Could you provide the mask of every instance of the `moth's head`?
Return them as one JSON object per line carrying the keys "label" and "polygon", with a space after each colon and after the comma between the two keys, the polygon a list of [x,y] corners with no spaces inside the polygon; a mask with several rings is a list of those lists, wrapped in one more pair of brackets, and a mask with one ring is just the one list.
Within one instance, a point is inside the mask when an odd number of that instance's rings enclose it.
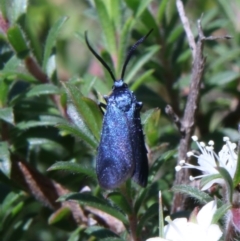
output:
{"label": "moth's head", "polygon": [[126,88],[129,86],[125,83],[123,83],[125,82],[121,79],[114,81],[113,89],[116,88],[124,88],[122,87]]}

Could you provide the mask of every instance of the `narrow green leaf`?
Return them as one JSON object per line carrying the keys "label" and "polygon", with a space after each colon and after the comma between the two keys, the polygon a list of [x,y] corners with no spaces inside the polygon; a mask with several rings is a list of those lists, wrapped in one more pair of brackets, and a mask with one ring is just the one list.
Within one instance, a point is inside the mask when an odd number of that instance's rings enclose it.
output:
{"label": "narrow green leaf", "polygon": [[125,215],[118,210],[111,206],[105,201],[107,200],[101,199],[99,198],[87,193],[71,193],[73,194],[66,195],[59,198],[58,201],[75,200],[79,202],[79,203],[83,205],[87,205],[98,209],[109,214],[123,222],[125,224],[129,223],[128,222]]}
{"label": "narrow green leaf", "polygon": [[29,52],[29,49],[27,45],[27,42],[25,38],[24,34],[18,25],[16,25],[8,29],[7,34],[8,39],[11,45],[15,51],[17,56],[22,59],[28,56]]}
{"label": "narrow green leaf", "polygon": [[212,220],[212,224],[217,224],[220,219],[225,216],[226,212],[231,208],[231,205],[229,204],[225,204],[223,205],[218,209],[217,210],[214,215]]}
{"label": "narrow green leaf", "polygon": [[113,25],[113,21],[110,19],[105,2],[103,1],[105,0],[94,0],[95,2],[96,7],[101,25],[105,36],[105,40],[107,48],[111,54],[113,54],[114,57],[116,54],[116,46],[115,33]]}
{"label": "narrow green leaf", "polygon": [[142,14],[148,7],[152,1],[153,0],[147,0],[143,1],[139,1],[138,9],[137,10],[136,14],[136,18],[140,18],[140,17]]}
{"label": "narrow green leaf", "polygon": [[155,70],[151,69],[145,72],[135,81],[133,83],[131,86],[131,90],[134,91],[142,85],[142,83],[146,82],[149,77],[151,76],[154,71]]}
{"label": "narrow green leaf", "polygon": [[56,94],[60,94],[61,93],[60,89],[56,85],[50,84],[41,84],[34,86],[27,92],[26,97],[30,97],[44,95]]}
{"label": "narrow green leaf", "polygon": [[0,76],[0,108],[4,108],[2,107],[6,106],[8,97],[8,90],[9,92],[8,87],[9,89],[8,84],[4,79],[4,76],[2,79]]}
{"label": "narrow green leaf", "polygon": [[209,175],[205,177],[202,178],[200,184],[201,189],[203,187],[211,181],[215,179],[222,178],[220,174],[212,174],[214,175]]}
{"label": "narrow green leaf", "polygon": [[233,181],[233,186],[236,187],[240,182],[240,174],[239,176],[240,170],[240,152],[238,152],[237,166],[236,169],[235,175]]}
{"label": "narrow green leaf", "polygon": [[109,3],[109,10],[110,8],[109,13],[110,17],[114,24],[115,30],[120,30],[121,25],[122,21],[122,17],[121,4],[121,0],[113,0],[115,1],[110,0]]}
{"label": "narrow green leaf", "polygon": [[0,119],[5,121],[5,122],[9,123],[13,125],[15,124],[14,119],[14,117],[13,108],[9,107],[11,108],[4,108],[0,109]]}
{"label": "narrow green leaf", "polygon": [[20,202],[20,199],[22,195],[21,194],[17,194],[13,192],[10,192],[4,199],[0,205],[1,210],[0,215],[0,217],[4,216],[5,214],[11,210],[11,206],[15,204],[14,203]]}
{"label": "narrow green leaf", "polygon": [[116,205],[117,206],[127,214],[131,214],[132,212],[131,208],[128,202],[125,197],[121,193],[117,192],[111,192],[108,196],[108,198],[112,200]]}
{"label": "narrow green leaf", "polygon": [[139,223],[137,227],[137,232],[138,236],[141,234],[144,224],[151,218],[155,216],[158,216],[158,203],[155,203],[149,207],[141,218]]}
{"label": "narrow green leaf", "polygon": [[126,57],[126,50],[129,43],[129,39],[131,31],[134,25],[135,21],[133,18],[128,18],[125,22],[123,28],[122,26],[121,34],[119,39],[118,52],[117,72],[117,76],[120,76],[122,69],[124,61],[124,60]]}
{"label": "narrow green leaf", "polygon": [[166,8],[168,0],[162,0],[159,5],[157,16],[158,23],[161,24],[163,19],[166,12]]}
{"label": "narrow green leaf", "polygon": [[63,118],[54,116],[39,116],[39,120],[33,121],[24,121],[17,123],[15,127],[19,130],[27,130],[34,127],[45,126],[56,126],[61,123],[65,123],[65,120]]}
{"label": "narrow green leaf", "polygon": [[233,181],[229,173],[226,169],[222,167],[218,167],[218,170],[221,175],[225,181],[227,185],[226,184],[227,188],[227,190],[229,201],[228,199],[229,203],[232,203],[233,187]]}
{"label": "narrow green leaf", "polygon": [[174,150],[170,150],[165,152],[154,162],[149,171],[149,180],[151,184],[152,182],[153,181],[161,166],[168,161],[172,159],[176,155],[177,151],[176,149],[172,149]]}
{"label": "narrow green leaf", "polygon": [[128,83],[131,81],[134,81],[134,77],[144,64],[146,64],[153,56],[159,49],[159,46],[152,46],[148,48],[147,47],[146,53],[140,57],[136,63],[135,62],[131,70],[127,75],[125,79],[125,82]]}
{"label": "narrow green leaf", "polygon": [[219,86],[224,85],[224,86],[229,83],[237,79],[238,77],[239,79],[240,74],[239,72],[231,71],[223,71],[225,72],[220,72],[217,74],[213,75],[213,77],[209,79],[208,83],[214,85]]}
{"label": "narrow green leaf", "polygon": [[52,50],[55,44],[56,40],[57,37],[59,33],[61,28],[66,21],[67,19],[67,17],[62,17],[54,24],[49,32],[48,36],[47,37],[46,44],[44,52],[43,63],[43,68],[44,72],[47,72],[47,64],[52,53]]}
{"label": "narrow green leaf", "polygon": [[80,164],[72,162],[60,161],[53,164],[53,165],[49,167],[47,171],[60,170],[73,172],[71,173],[77,173],[86,175],[91,177],[95,179],[96,179],[96,174],[94,169],[91,168],[93,167],[86,167]]}
{"label": "narrow green leaf", "polygon": [[233,13],[233,7],[230,3],[229,5],[228,2],[224,0],[218,0],[219,4],[221,5],[223,10],[224,10],[226,15],[229,20],[231,20],[232,24],[234,25],[236,23],[236,19],[234,14]]}
{"label": "narrow green leaf", "polygon": [[189,185],[176,185],[172,187],[172,191],[176,192],[180,192],[181,193],[186,194],[195,198],[200,201],[200,202],[205,204],[211,201],[212,201],[212,197],[206,193],[200,190]]}
{"label": "narrow green leaf", "polygon": [[78,89],[74,86],[70,84],[69,84],[64,85],[64,86],[67,92],[69,98],[77,112],[80,117],[97,140],[100,140],[101,120],[103,118],[101,117],[101,113],[95,102],[88,98],[83,96],[82,95]]}
{"label": "narrow green leaf", "polygon": [[156,19],[155,19],[153,14],[148,10],[150,9],[146,9],[145,12],[144,10],[141,16],[141,19],[143,23],[148,30],[153,29],[153,33],[152,34],[156,36],[158,39],[160,36],[160,31],[158,31],[159,27],[159,26],[156,21]]}
{"label": "narrow green leaf", "polygon": [[240,55],[240,49],[236,48],[232,49],[227,48],[223,48],[223,46],[220,47],[222,48],[218,51],[217,49],[216,52],[218,52],[218,58],[210,63],[209,64],[209,69],[218,71],[216,72],[218,73],[220,69],[221,70],[223,65],[226,63],[233,61]]}
{"label": "narrow green leaf", "polygon": [[[83,122],[76,112],[75,110],[73,115],[70,111],[68,111],[68,115],[70,112],[71,120],[74,121],[74,124],[66,123],[68,122],[64,123],[58,124],[58,128],[64,131],[85,141],[91,146],[95,149],[97,148],[98,144],[97,140],[96,140],[87,127]],[[76,122],[75,120],[73,120],[73,116],[74,114],[76,118]]]}
{"label": "narrow green leaf", "polygon": [[79,241],[79,234],[84,228],[81,226],[77,228],[77,229],[72,232],[67,241]]}
{"label": "narrow green leaf", "polygon": [[11,163],[10,154],[8,149],[8,145],[7,142],[0,142],[0,169],[3,174],[9,178],[10,178],[11,170]]}
{"label": "narrow green leaf", "polygon": [[69,208],[65,207],[62,207],[56,211],[50,216],[48,220],[48,224],[52,225],[57,223],[63,219],[71,214],[71,212]]}

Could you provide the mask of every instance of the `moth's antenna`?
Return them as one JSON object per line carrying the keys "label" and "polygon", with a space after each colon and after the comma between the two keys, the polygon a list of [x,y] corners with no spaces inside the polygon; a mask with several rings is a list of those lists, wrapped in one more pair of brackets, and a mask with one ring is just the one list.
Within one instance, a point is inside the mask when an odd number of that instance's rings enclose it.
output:
{"label": "moth's antenna", "polygon": [[128,53],[125,61],[123,67],[121,77],[122,81],[123,79],[126,68],[127,65],[129,61],[132,56],[134,51],[137,47],[140,44],[148,37],[153,30],[152,28],[147,34],[148,35],[146,35],[137,41],[130,49]]}
{"label": "moth's antenna", "polygon": [[89,49],[93,54],[101,63],[108,71],[112,78],[115,83],[116,79],[111,69],[102,58],[95,50],[91,47],[87,37],[87,31],[85,31],[85,41]]}

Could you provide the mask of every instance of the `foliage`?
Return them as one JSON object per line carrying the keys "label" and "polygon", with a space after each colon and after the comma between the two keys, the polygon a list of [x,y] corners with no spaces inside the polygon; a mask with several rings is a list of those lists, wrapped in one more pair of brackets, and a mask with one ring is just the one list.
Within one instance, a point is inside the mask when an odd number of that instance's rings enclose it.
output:
{"label": "foliage", "polygon": [[[176,151],[181,137],[173,122],[164,113],[165,106],[170,103],[178,115],[182,115],[187,96],[191,72],[191,53],[173,0],[151,0],[145,1],[127,0],[52,1],[2,0],[0,4],[0,167],[0,236],[2,241],[21,240],[75,240],[128,240],[133,218],[137,225],[135,234],[143,239],[158,235],[158,192],[161,188],[164,205],[170,210],[173,193],[168,191],[173,186],[176,161]],[[142,114],[146,142],[150,158],[150,172],[148,186],[144,189],[129,180],[124,186],[112,191],[103,190],[98,186],[95,171],[95,158],[101,130],[102,116],[97,104],[111,89],[112,81],[109,75],[90,54],[83,39],[84,32],[87,31],[91,44],[111,66],[116,76],[120,76],[122,66],[129,46],[148,32],[152,27],[154,31],[138,49],[136,55],[131,61],[127,69],[125,81],[136,94],[138,99],[144,103]],[[220,35],[226,33],[234,38],[229,41],[212,41],[205,44],[204,54],[207,59],[196,122],[196,131],[205,139],[214,139],[218,148],[223,134],[227,135],[235,142],[238,138],[237,125],[240,117],[239,78],[240,51],[238,17],[240,6],[238,2],[230,4],[223,0],[211,1],[185,1],[185,10],[191,21],[197,37],[196,22],[203,12],[202,23],[205,35]],[[59,205],[68,199],[75,200],[81,206],[85,220],[81,225],[77,225],[68,208]],[[121,232],[115,232],[95,209],[111,215],[122,222],[124,226]],[[211,196],[196,190],[191,190],[178,186],[174,190],[185,192],[203,202],[211,200]],[[58,202],[53,201],[51,194],[55,197],[55,190]],[[54,186],[45,187],[45,182]],[[89,224],[93,218],[93,225]]]}

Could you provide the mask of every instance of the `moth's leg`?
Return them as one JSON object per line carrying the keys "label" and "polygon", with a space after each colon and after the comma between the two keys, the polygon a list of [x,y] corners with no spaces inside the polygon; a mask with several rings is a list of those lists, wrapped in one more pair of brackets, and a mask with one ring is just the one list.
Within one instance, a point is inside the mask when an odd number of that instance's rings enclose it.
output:
{"label": "moth's leg", "polygon": [[101,102],[99,102],[98,105],[100,110],[103,115],[104,115],[104,111],[102,110],[105,110],[107,106],[107,105]]}
{"label": "moth's leg", "polygon": [[[107,106],[107,105],[101,102],[98,102],[98,105],[100,110],[103,115],[104,115],[103,109],[104,110],[105,110]],[[108,96],[104,95],[103,97],[107,104],[108,100]]]}

